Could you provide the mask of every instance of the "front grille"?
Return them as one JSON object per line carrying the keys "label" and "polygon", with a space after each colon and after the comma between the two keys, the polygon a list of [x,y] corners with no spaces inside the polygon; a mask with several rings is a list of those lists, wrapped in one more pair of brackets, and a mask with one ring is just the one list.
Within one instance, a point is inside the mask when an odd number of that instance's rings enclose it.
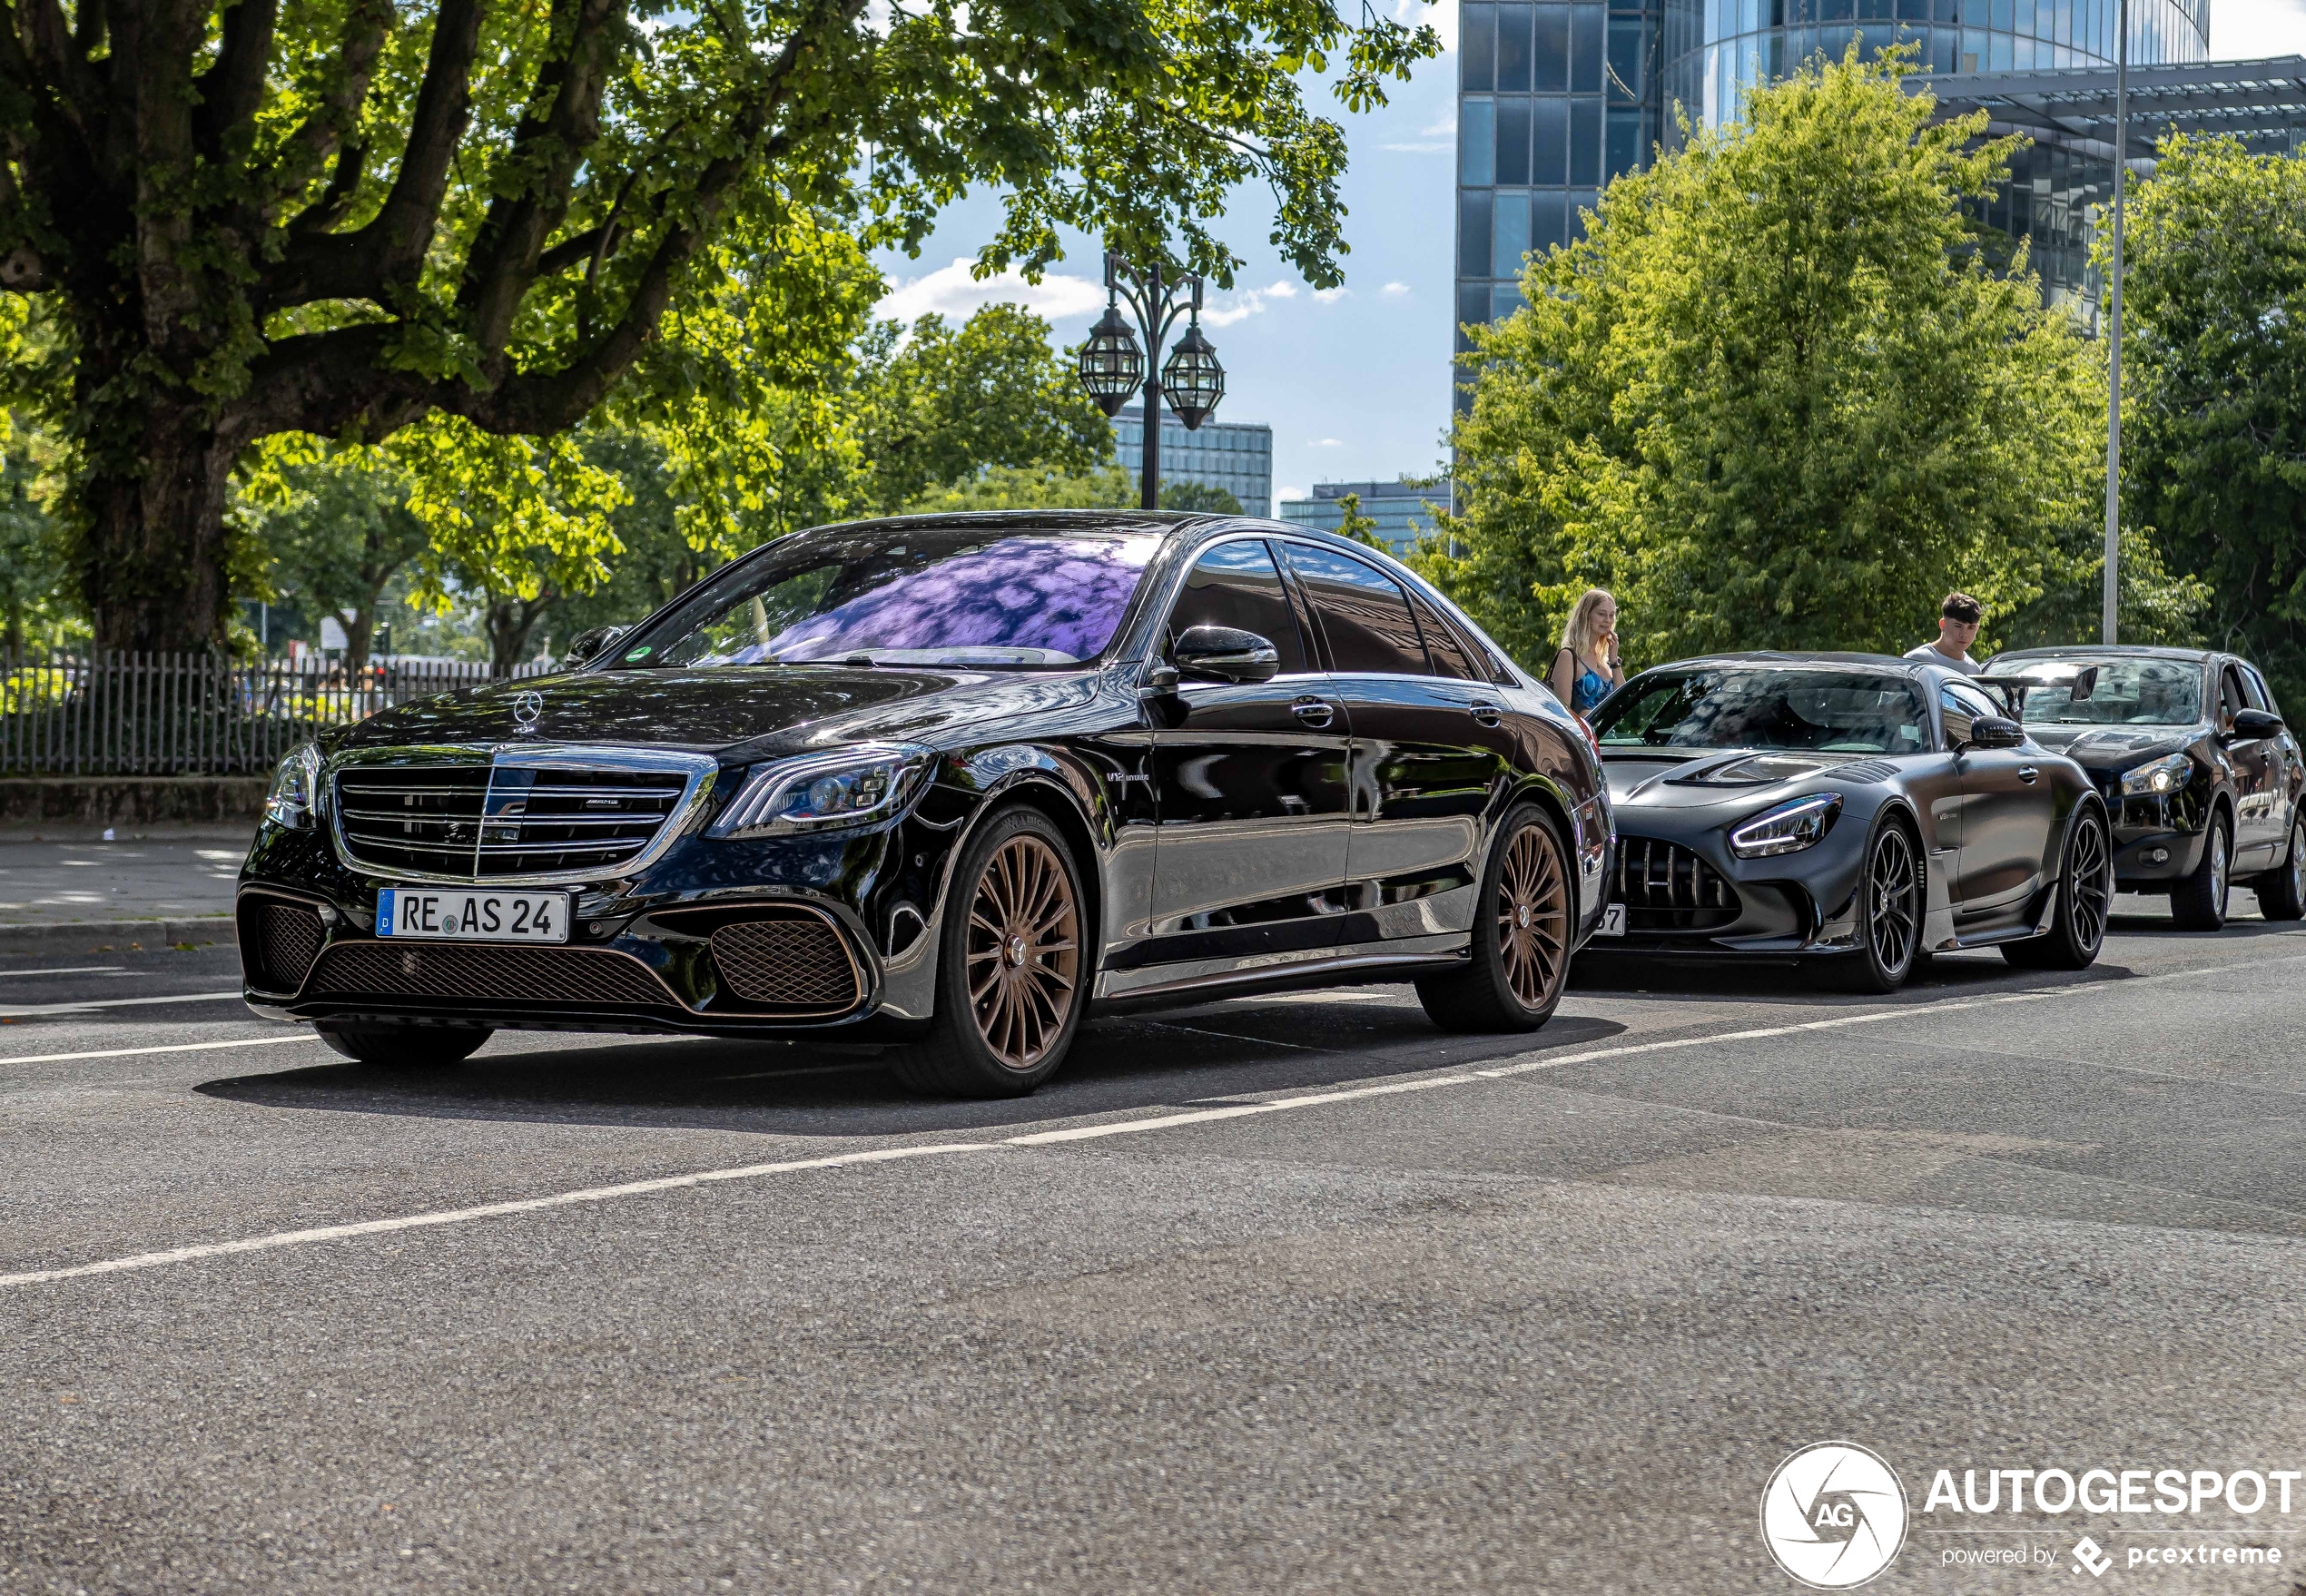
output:
{"label": "front grille", "polygon": [[816,914],[805,912],[724,925],[714,931],[710,940],[714,962],[730,991],[748,1002],[775,1007],[839,1011],[853,1007],[862,995],[856,969],[837,931]]}
{"label": "front grille", "polygon": [[466,764],[398,764],[350,765],[336,776],[337,814],[346,850],[357,862],[373,868],[481,879],[614,868],[642,854],[677,806],[690,778],[678,771]]}
{"label": "front grille", "polygon": [[397,945],[385,940],[336,944],[322,955],[305,998],[470,1000],[508,1003],[523,1008],[579,1006],[589,1009],[658,1009],[675,1005],[671,993],[647,968],[627,955],[599,950],[441,944]]}
{"label": "front grille", "polygon": [[324,932],[316,911],[308,905],[259,897],[244,904],[238,918],[242,961],[251,984],[262,990],[292,993],[301,987],[321,946]]}
{"label": "front grille", "polygon": [[1730,924],[1739,918],[1741,902],[1733,886],[1694,852],[1665,841],[1621,835],[1612,901],[1626,904],[1629,931],[1705,931]]}

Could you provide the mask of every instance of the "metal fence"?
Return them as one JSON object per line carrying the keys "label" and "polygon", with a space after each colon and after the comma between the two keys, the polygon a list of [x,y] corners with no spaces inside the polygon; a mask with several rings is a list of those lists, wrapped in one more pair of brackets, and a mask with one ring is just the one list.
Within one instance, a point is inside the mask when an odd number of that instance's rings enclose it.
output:
{"label": "metal fence", "polygon": [[[399,703],[486,684],[495,678],[488,665],[386,659],[349,673],[340,663],[314,659],[238,663],[215,654],[106,654],[0,660],[0,775],[266,774],[293,745],[331,726],[350,724]],[[553,666],[531,664],[513,670],[513,677],[544,674]]]}

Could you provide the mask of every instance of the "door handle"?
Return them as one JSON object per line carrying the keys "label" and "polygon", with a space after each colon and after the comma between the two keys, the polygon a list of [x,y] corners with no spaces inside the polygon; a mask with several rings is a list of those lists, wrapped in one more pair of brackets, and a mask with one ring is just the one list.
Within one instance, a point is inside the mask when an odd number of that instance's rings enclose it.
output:
{"label": "door handle", "polygon": [[1475,721],[1486,727],[1495,727],[1502,723],[1503,712],[1501,705],[1484,701],[1473,703],[1469,707],[1469,712]]}
{"label": "door handle", "polygon": [[1291,712],[1294,716],[1306,724],[1316,729],[1325,728],[1334,721],[1335,712],[1332,705],[1315,698],[1305,698],[1292,702]]}
{"label": "door handle", "polygon": [[2038,778],[2039,773],[2038,767],[2029,766],[2021,766],[2016,773],[2020,782],[2026,784],[2033,784]]}

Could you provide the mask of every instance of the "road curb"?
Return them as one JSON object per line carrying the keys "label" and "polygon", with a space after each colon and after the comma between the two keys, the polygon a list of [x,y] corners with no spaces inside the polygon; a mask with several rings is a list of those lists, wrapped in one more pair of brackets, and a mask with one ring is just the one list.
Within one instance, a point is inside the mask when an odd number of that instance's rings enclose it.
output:
{"label": "road curb", "polygon": [[172,919],[122,920],[27,925],[0,925],[0,956],[71,954],[99,951],[123,951],[132,943],[149,951],[184,943],[231,943],[234,939],[234,921],[231,915]]}

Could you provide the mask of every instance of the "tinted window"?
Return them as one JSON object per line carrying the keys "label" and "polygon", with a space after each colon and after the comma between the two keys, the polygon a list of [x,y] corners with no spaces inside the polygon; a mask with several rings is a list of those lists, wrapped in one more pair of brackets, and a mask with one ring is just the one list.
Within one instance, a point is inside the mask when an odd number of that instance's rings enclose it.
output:
{"label": "tinted window", "polygon": [[1423,597],[1412,592],[1411,599],[1432,672],[1434,675],[1461,680],[1484,680],[1465,651],[1464,646],[1444,617]]}
{"label": "tinted window", "polygon": [[1662,671],[1640,677],[1612,696],[1592,724],[1603,746],[1695,749],[1742,747],[1848,753],[1915,753],[1927,747],[1925,701],[1911,681],[1901,676],[1833,671],[1707,669]]}
{"label": "tinted window", "polygon": [[2055,659],[2020,659],[1999,663],[1989,675],[2016,675],[2042,681],[2046,685],[2026,690],[2020,717],[2027,724],[2182,725],[2193,724],[2201,718],[2202,667],[2188,661],[2117,656],[2100,659],[2074,655]]}
{"label": "tinted window", "polygon": [[1971,741],[1973,721],[1981,716],[2001,717],[2003,710],[1983,693],[1960,684],[1948,682],[1943,685],[1941,698],[1941,712],[1948,747],[1957,747]]}
{"label": "tinted window", "polygon": [[1289,550],[1290,561],[1308,590],[1329,648],[1334,668],[1341,672],[1426,675],[1428,668],[1404,590],[1390,577],[1365,563],[1331,550],[1295,545]]}
{"label": "tinted window", "polygon": [[2232,716],[2239,710],[2248,706],[2242,690],[2239,675],[2232,665],[2228,665],[2221,671],[2222,710],[2220,718],[2222,725],[2231,725]]}
{"label": "tinted window", "polygon": [[2264,679],[2254,666],[2243,665],[2243,671],[2246,685],[2250,690],[2252,705],[2278,714],[2281,713]]}
{"label": "tinted window", "polygon": [[1281,674],[1305,673],[1309,666],[1283,583],[1266,544],[1260,540],[1227,542],[1205,552],[1188,573],[1170,617],[1163,646],[1166,654],[1181,633],[1194,626],[1207,625],[1235,628],[1258,634],[1272,642],[1279,655]]}

